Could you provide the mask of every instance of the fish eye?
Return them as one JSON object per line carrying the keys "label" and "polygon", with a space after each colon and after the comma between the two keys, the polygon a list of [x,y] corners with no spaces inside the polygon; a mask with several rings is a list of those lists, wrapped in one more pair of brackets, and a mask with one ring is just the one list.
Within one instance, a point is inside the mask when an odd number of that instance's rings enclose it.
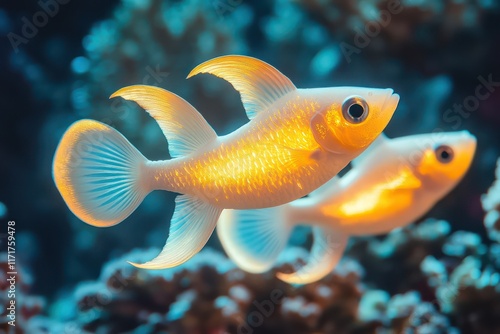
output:
{"label": "fish eye", "polygon": [[345,119],[352,123],[361,123],[367,118],[369,110],[368,109],[368,105],[364,99],[358,96],[351,96],[344,101],[342,105],[342,112]]}
{"label": "fish eye", "polygon": [[442,163],[448,163],[453,160],[454,154],[453,149],[450,147],[446,145],[439,145],[435,150],[436,159]]}

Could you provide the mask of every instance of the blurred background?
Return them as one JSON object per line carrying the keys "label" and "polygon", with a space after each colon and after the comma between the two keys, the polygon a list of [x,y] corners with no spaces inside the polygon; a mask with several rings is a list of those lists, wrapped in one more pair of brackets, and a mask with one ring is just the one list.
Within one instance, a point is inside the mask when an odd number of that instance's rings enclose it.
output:
{"label": "blurred background", "polygon": [[[248,0],[111,0],[35,0],[3,2],[0,6],[0,31],[4,37],[0,46],[0,176],[0,217],[3,227],[2,252],[6,252],[7,221],[16,221],[17,323],[15,330],[4,321],[0,330],[6,333],[253,333],[429,333],[500,333],[500,184],[495,183],[495,170],[500,151],[500,5],[496,0],[390,1],[279,0],[252,2]],[[386,131],[389,138],[428,132],[468,130],[478,138],[478,147],[472,167],[458,187],[415,224],[385,236],[354,239],[336,271],[319,282],[303,287],[291,287],[274,278],[274,272],[253,276],[238,269],[225,257],[215,234],[204,251],[181,267],[157,272],[138,271],[124,261],[150,259],[165,242],[174,203],[174,193],[153,192],[131,217],[116,227],[101,229],[89,226],[71,214],[54,185],[51,174],[52,155],[64,131],[74,121],[88,117],[118,128],[149,160],[169,158],[167,142],[153,119],[132,103],[107,98],[119,88],[133,84],[157,85],[176,93],[194,105],[219,134],[227,134],[248,121],[236,91],[226,81],[207,75],[184,79],[192,68],[204,61],[225,54],[244,54],[267,61],[289,77],[297,87],[347,86],[390,87],[402,96],[399,107]],[[296,230],[280,267],[303,261],[311,241],[307,227]],[[276,288],[284,298],[263,308]],[[2,276],[8,271],[5,253],[0,268]],[[484,98],[478,97],[477,86],[489,94]],[[4,307],[9,301],[5,293],[1,300]]]}

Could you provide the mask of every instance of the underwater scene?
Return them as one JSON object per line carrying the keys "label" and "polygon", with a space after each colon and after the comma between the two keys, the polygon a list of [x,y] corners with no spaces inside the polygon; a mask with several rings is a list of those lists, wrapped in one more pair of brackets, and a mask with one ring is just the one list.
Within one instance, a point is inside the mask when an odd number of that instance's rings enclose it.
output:
{"label": "underwater scene", "polygon": [[21,0],[0,4],[1,57],[0,168],[0,263],[1,311],[0,334],[152,333],[207,334],[327,333],[338,334],[500,334],[500,2],[493,0],[278,0],[260,1],[238,0]]}

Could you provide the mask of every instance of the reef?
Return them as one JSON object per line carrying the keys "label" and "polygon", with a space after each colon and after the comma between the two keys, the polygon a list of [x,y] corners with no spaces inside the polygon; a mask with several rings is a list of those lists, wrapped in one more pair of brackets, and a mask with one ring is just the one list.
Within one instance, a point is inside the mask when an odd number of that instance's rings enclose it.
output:
{"label": "reef", "polygon": [[485,195],[481,199],[482,204],[483,208],[486,212],[486,215],[484,219],[484,224],[488,232],[489,237],[493,240],[500,242],[500,158],[497,162],[497,166],[495,175],[496,179]]}
{"label": "reef", "polygon": [[[474,233],[459,231],[450,235],[450,223],[432,219],[393,232],[381,239],[373,238],[355,239],[346,256],[332,274],[317,282],[303,286],[288,285],[274,277],[277,271],[289,271],[303,265],[308,252],[302,247],[291,247],[286,250],[273,270],[260,275],[247,273],[237,268],[224,254],[207,247],[191,260],[178,267],[159,271],[144,271],[131,266],[125,261],[141,262],[154,256],[159,249],[136,250],[108,262],[102,269],[98,280],[79,283],[73,291],[54,303],[51,308],[51,318],[60,324],[65,323],[90,333],[158,333],[163,332],[186,333],[271,333],[278,330],[289,333],[497,333],[500,329],[499,312],[500,308],[499,269],[493,265],[483,268],[481,259],[488,256],[480,237]],[[390,276],[406,277],[395,285]],[[403,262],[407,267],[396,266]],[[379,266],[381,270],[372,269]]]}

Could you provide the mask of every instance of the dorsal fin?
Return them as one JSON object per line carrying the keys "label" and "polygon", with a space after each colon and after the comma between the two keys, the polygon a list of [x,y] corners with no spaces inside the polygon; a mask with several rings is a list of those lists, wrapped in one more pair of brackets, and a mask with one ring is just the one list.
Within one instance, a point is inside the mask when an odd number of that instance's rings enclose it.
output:
{"label": "dorsal fin", "polygon": [[120,96],[125,99],[134,101],[147,111],[158,123],[169,144],[169,151],[172,157],[186,155],[196,150],[200,147],[214,141],[217,137],[216,133],[199,112],[185,100],[173,93],[158,87],[142,85],[135,85],[122,88],[111,95],[110,98]]}
{"label": "dorsal fin", "polygon": [[369,147],[356,158],[352,161],[351,162],[352,167],[356,167],[357,166],[364,161],[369,154],[374,150],[383,147],[388,150],[389,149],[388,144],[390,140],[384,133],[381,133],[372,143]]}
{"label": "dorsal fin", "polygon": [[260,60],[246,56],[230,55],[212,59],[201,64],[194,68],[189,74],[187,78],[189,78],[200,73],[209,73],[224,79],[233,85],[236,90],[240,92],[241,99],[249,119],[253,118],[260,112],[266,109],[273,103],[280,98],[290,92],[296,90],[296,88],[291,81],[274,67]]}

